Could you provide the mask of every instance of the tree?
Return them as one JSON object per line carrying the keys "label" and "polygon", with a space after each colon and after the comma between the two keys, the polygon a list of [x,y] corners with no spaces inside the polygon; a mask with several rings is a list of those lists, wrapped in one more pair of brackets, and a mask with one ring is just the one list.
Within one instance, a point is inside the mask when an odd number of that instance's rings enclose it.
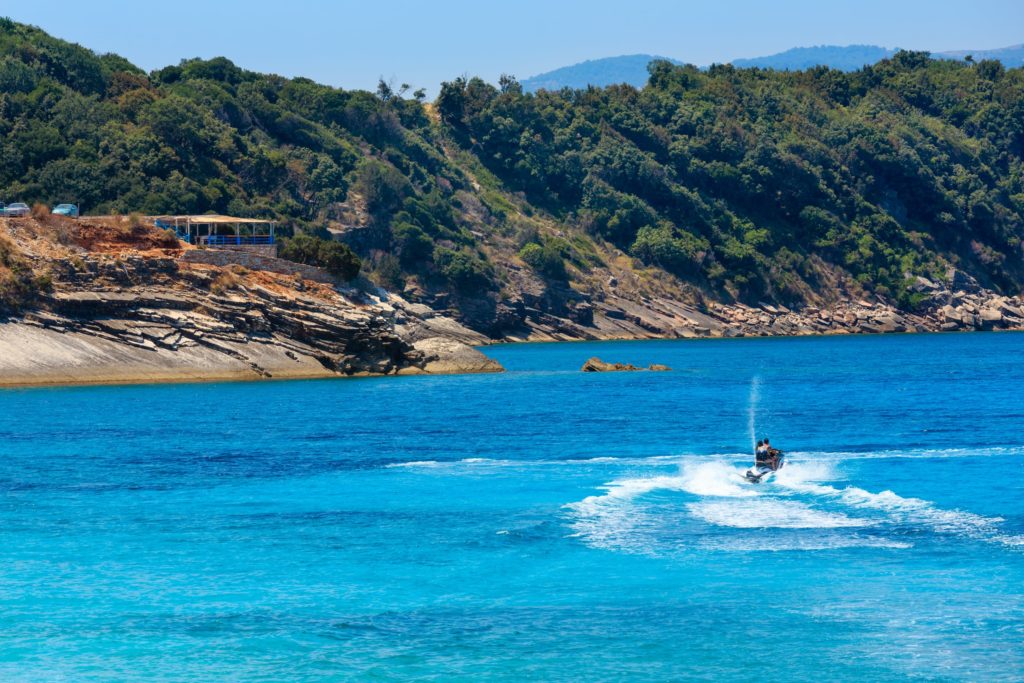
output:
{"label": "tree", "polygon": [[522,95],[522,87],[514,75],[506,74],[502,74],[499,79],[499,89],[502,94],[509,94]]}
{"label": "tree", "polygon": [[466,80],[463,76],[449,82],[442,82],[440,92],[436,101],[436,107],[443,122],[455,127],[463,127],[466,102]]}
{"label": "tree", "polygon": [[291,238],[286,238],[282,240],[279,256],[284,259],[304,264],[323,268],[332,274],[346,281],[354,279],[359,273],[361,266],[361,261],[346,244],[331,240],[326,240],[301,233]]}
{"label": "tree", "polygon": [[478,293],[491,289],[491,268],[478,257],[467,250],[454,250],[439,246],[434,249],[433,260],[437,265],[440,272],[455,289],[463,293]]}
{"label": "tree", "polygon": [[707,248],[706,244],[688,233],[683,233],[679,236],[675,236],[672,226],[664,222],[655,227],[648,226],[640,229],[630,251],[635,256],[645,263],[659,266],[678,275],[684,276],[695,273],[704,255],[702,250]]}
{"label": "tree", "polygon": [[564,280],[567,276],[564,260],[564,256],[560,248],[551,241],[546,241],[543,245],[533,242],[527,243],[519,252],[519,257],[539,273],[557,280]]}
{"label": "tree", "polygon": [[373,216],[382,217],[392,212],[400,206],[403,198],[408,195],[411,190],[407,179],[393,166],[375,159],[366,159],[359,169],[358,178],[354,187],[364,197],[367,209]]}
{"label": "tree", "polygon": [[400,222],[393,226],[392,231],[398,256],[402,265],[417,270],[432,255],[433,242],[428,234],[419,227],[408,222]]}

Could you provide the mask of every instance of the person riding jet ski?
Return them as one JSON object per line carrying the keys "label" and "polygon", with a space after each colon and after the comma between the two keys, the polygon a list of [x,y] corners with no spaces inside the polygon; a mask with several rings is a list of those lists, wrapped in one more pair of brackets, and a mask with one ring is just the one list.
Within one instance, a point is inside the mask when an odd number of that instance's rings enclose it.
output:
{"label": "person riding jet ski", "polygon": [[758,441],[755,448],[755,463],[754,468],[746,472],[746,478],[753,483],[760,483],[763,477],[780,469],[783,464],[782,455],[782,451],[771,446],[769,438],[765,438]]}
{"label": "person riding jet ski", "polygon": [[765,448],[763,440],[758,440],[755,449],[755,467],[766,463],[767,455],[767,449]]}

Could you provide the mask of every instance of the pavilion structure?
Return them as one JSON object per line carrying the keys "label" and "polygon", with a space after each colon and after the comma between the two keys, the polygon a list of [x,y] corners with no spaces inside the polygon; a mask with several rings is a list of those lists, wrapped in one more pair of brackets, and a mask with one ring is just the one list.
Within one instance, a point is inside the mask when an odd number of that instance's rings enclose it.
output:
{"label": "pavilion structure", "polygon": [[218,215],[185,215],[181,216],[161,216],[155,218],[155,226],[165,229],[173,229],[181,240],[194,245],[214,248],[221,247],[270,246],[275,244],[276,221]]}

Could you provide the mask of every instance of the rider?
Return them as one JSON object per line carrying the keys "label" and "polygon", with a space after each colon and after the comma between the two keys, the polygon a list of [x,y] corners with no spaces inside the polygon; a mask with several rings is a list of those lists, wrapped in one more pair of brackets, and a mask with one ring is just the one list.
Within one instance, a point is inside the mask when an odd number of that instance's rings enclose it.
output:
{"label": "rider", "polygon": [[769,438],[765,437],[762,442],[765,454],[764,456],[765,464],[773,471],[778,469],[779,465],[779,458],[781,451],[771,446]]}
{"label": "rider", "polygon": [[763,440],[758,440],[756,444],[755,453],[755,466],[762,466],[766,464],[767,452]]}

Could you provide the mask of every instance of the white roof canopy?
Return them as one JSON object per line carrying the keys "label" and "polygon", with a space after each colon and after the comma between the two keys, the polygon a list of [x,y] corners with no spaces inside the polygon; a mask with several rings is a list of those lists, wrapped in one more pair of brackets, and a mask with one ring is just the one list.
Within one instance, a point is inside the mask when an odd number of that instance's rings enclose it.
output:
{"label": "white roof canopy", "polygon": [[209,215],[192,215],[170,216],[159,216],[155,219],[166,222],[197,224],[272,224],[277,221],[266,219],[258,219],[227,216],[213,214]]}

